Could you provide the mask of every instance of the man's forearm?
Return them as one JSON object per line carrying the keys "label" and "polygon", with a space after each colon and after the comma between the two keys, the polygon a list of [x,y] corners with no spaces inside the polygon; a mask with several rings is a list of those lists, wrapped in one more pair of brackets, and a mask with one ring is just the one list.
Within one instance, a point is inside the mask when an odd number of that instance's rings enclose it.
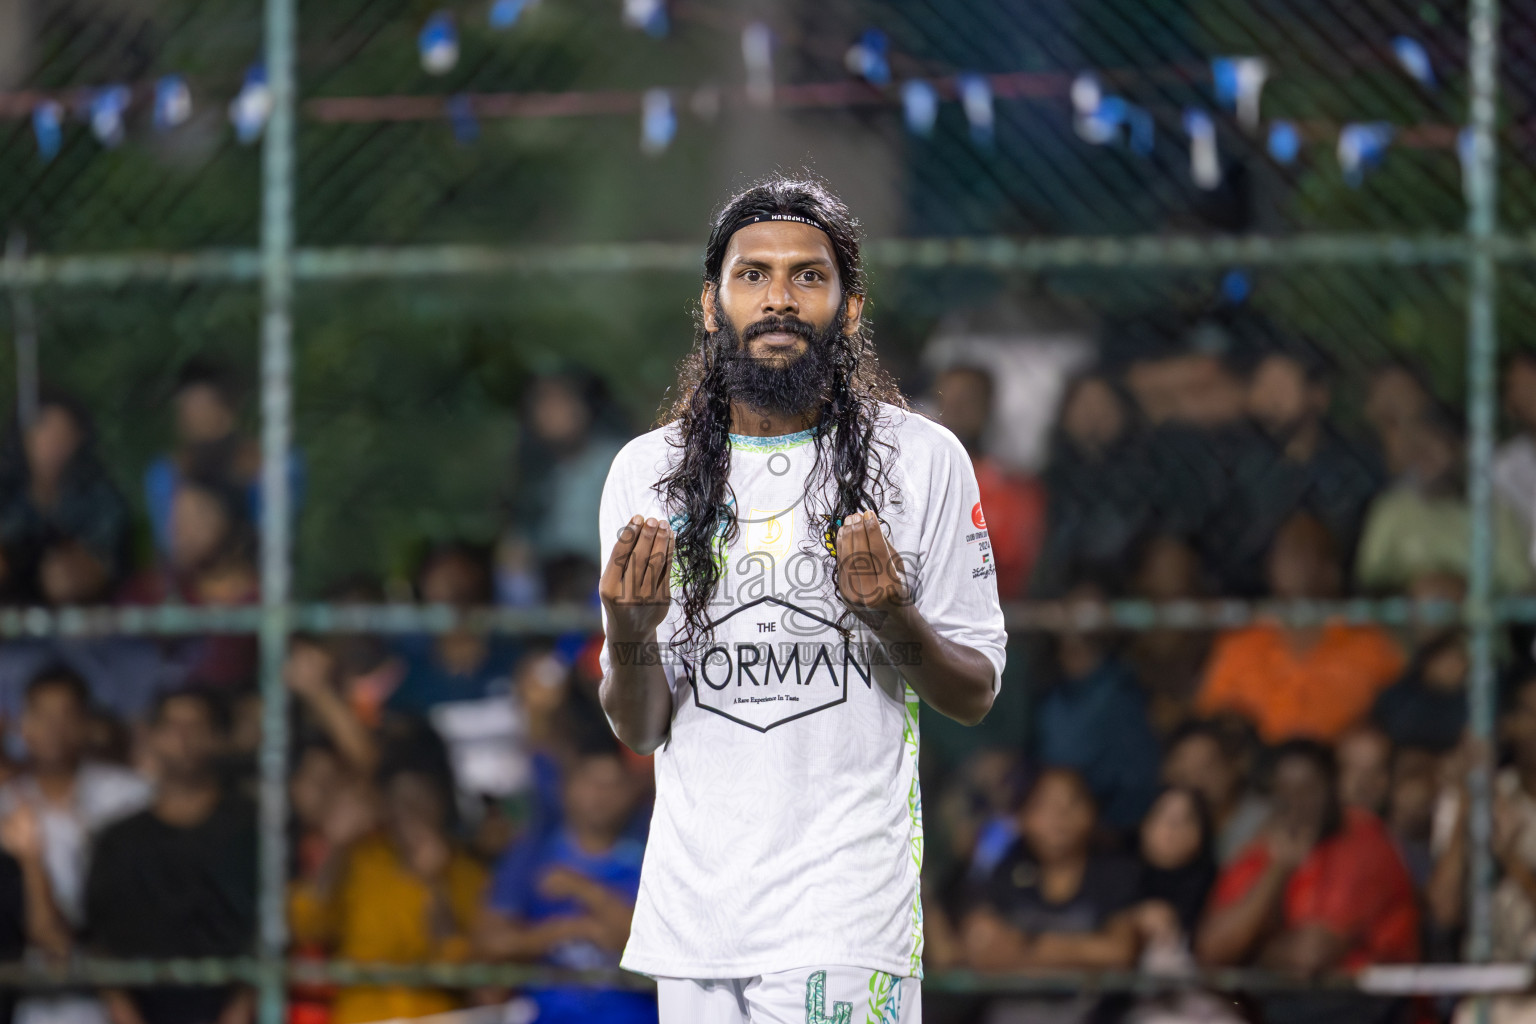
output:
{"label": "man's forearm", "polygon": [[1228,966],[1241,963],[1248,958],[1261,937],[1273,922],[1290,872],[1271,864],[1250,891],[1235,903],[1211,914],[1199,930],[1195,946],[1196,957],[1207,966]]}
{"label": "man's forearm", "polygon": [[1086,934],[1044,933],[1029,945],[1027,966],[1040,969],[1085,970],[1105,970],[1128,969],[1134,965],[1138,949],[1134,931],[1127,921],[1112,923],[1100,931]]}
{"label": "man's forearm", "polygon": [[653,630],[647,638],[633,638],[611,635],[607,638],[610,663],[599,688],[600,702],[619,739],[641,756],[652,754],[667,737],[672,713],[672,693],[661,664],[660,649]]}
{"label": "man's forearm", "polygon": [[923,701],[948,717],[967,725],[978,724],[991,708],[995,695],[995,670],[991,661],[980,651],[940,637],[911,604],[884,614],[875,630],[888,656]]}
{"label": "man's forearm", "polygon": [[62,958],[69,954],[72,943],[71,931],[54,900],[45,865],[40,858],[27,857],[22,859],[25,918],[25,930],[30,941],[53,957]]}

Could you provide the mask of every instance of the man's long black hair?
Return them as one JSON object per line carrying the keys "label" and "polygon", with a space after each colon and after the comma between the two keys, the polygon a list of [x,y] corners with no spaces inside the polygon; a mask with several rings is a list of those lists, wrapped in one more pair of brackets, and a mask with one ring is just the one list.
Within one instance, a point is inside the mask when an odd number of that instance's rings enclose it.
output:
{"label": "man's long black hair", "polygon": [[[663,411],[661,422],[678,423],[681,458],[656,486],[674,523],[674,554],[684,613],[682,640],[689,643],[708,634],[708,606],[723,569],[717,558],[738,532],[734,498],[729,488],[731,396],[727,382],[727,362],[737,355],[738,332],[728,329],[707,332],[702,308],[697,311],[695,349],[683,360],[671,405]],[[877,363],[863,320],[854,332],[829,331],[831,373],[818,415],[814,415],[814,463],[806,483],[807,530],[817,533],[856,511],[880,511],[900,500],[888,482],[886,460],[894,455],[888,443],[875,439],[879,403],[907,406],[898,388]],[[729,239],[745,217],[784,213],[809,219],[821,225],[831,242],[844,304],[849,294],[865,295],[858,223],[843,202],[816,178],[775,175],[759,181],[727,202],[715,217],[704,255],[704,281],[717,293]],[[716,305],[717,323],[726,316]]]}

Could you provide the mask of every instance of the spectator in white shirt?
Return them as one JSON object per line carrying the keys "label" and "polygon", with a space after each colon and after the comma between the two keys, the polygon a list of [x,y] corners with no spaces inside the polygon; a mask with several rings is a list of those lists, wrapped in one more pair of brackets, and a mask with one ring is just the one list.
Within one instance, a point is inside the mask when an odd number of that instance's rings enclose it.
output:
{"label": "spectator in white shirt", "polygon": [[[20,730],[27,750],[27,770],[0,789],[0,818],[32,818],[40,828],[42,860],[53,901],[61,918],[59,933],[40,953],[57,957],[69,953],[72,936],[83,925],[83,893],[91,841],[102,828],[146,806],[152,796],[148,782],[123,767],[88,762],[84,759],[91,703],[89,687],[78,674],[58,666],[42,669],[27,686]],[[89,994],[62,992],[22,999],[16,1010],[15,1024],[101,1024],[107,1020],[102,1004]]]}

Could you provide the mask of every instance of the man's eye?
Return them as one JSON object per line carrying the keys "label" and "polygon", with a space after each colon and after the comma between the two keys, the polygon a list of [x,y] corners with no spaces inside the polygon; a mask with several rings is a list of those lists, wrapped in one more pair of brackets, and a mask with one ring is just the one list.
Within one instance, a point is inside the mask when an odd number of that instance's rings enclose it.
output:
{"label": "man's eye", "polygon": [[821,275],[815,271],[806,271],[801,275],[803,280],[809,283],[814,283],[821,280]]}
{"label": "man's eye", "polygon": [[760,279],[762,275],[759,271],[753,270],[749,270],[743,274],[744,279],[754,283]]}

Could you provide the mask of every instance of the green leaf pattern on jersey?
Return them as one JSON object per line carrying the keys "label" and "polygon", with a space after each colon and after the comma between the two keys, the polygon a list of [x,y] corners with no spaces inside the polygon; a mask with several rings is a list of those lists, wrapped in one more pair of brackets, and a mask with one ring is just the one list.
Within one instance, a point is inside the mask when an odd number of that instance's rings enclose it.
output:
{"label": "green leaf pattern on jersey", "polygon": [[898,979],[888,973],[876,971],[871,976],[869,983],[869,996],[868,1007],[864,1024],[899,1024],[900,1010],[900,991]]}
{"label": "green leaf pattern on jersey", "polygon": [[806,1010],[806,1024],[850,1024],[853,1007],[852,1002],[838,1001],[833,1003],[830,1016],[825,1012],[826,1004],[825,988],[827,972],[823,970],[812,973],[807,979],[805,1004]]}
{"label": "green leaf pattern on jersey", "polygon": [[[718,571],[718,576],[723,578],[726,574],[729,559],[726,539],[727,523],[726,519],[722,518],[716,529],[713,559]],[[682,588],[682,567],[680,562],[674,557],[671,567],[670,584],[674,591]],[[675,513],[668,518],[668,524],[675,534],[681,531],[688,521],[687,513]],[[734,496],[727,495],[725,503],[729,506],[734,506]]]}
{"label": "green leaf pattern on jersey", "polygon": [[[919,742],[919,723],[920,701],[910,684],[906,684],[903,742],[912,765],[912,777],[908,797],[910,852],[914,865],[916,877],[920,879],[923,859],[923,827],[921,795],[917,770]],[[909,968],[915,977],[922,977],[922,955],[924,946],[923,917],[920,882],[914,885],[910,914],[911,946]]]}

